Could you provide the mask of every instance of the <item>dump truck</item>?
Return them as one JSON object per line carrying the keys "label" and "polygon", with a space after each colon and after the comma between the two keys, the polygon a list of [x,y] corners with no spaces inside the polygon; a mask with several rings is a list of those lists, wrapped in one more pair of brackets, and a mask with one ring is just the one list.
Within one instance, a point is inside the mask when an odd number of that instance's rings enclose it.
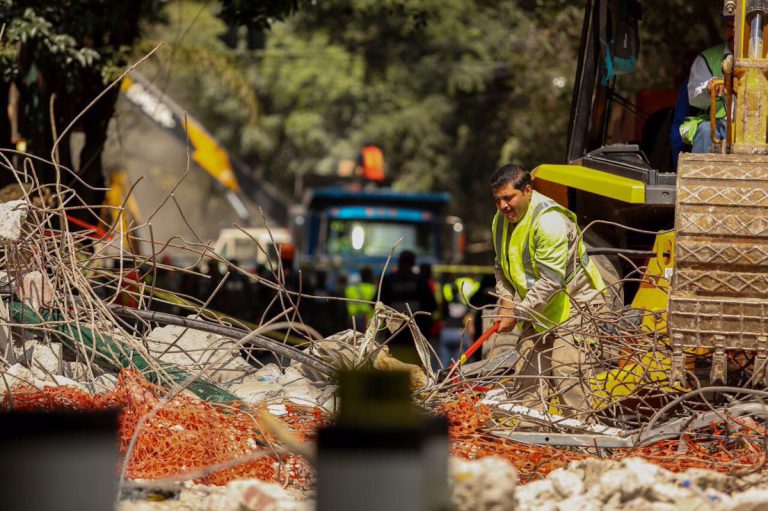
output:
{"label": "dump truck", "polygon": [[[686,358],[696,354],[711,357],[709,382],[726,381],[727,353],[737,349],[754,355],[752,383],[765,385],[768,354],[768,194],[768,62],[764,42],[768,3],[756,0],[728,0],[723,3],[723,14],[735,16],[734,55],[722,62],[727,113],[727,133],[723,140],[716,139],[711,154],[681,154],[677,173],[653,164],[641,147],[628,142],[607,144],[611,107],[618,100],[616,76],[607,76],[605,44],[620,12],[640,8],[637,1],[588,0],[586,6],[568,136],[566,164],[542,164],[533,171],[535,187],[576,212],[582,224],[601,221],[595,228],[604,244],[591,250],[604,253],[621,252],[647,267],[638,291],[625,298],[636,308],[646,311],[644,325],[667,338],[672,355],[668,370],[673,384],[684,379]],[[620,223],[633,229],[616,228]]]}
{"label": "dump truck", "polygon": [[396,264],[398,252],[409,249],[415,253],[419,262],[437,266],[438,271],[461,268],[470,272],[470,267],[461,267],[465,236],[463,223],[460,218],[446,213],[451,203],[451,195],[446,192],[411,192],[387,188],[359,189],[337,186],[307,190],[302,204],[293,207],[291,212],[293,234],[298,250],[299,264],[305,268],[326,270],[332,278],[341,271],[353,277],[364,267],[369,267],[377,274],[383,271],[389,259],[389,270]]}

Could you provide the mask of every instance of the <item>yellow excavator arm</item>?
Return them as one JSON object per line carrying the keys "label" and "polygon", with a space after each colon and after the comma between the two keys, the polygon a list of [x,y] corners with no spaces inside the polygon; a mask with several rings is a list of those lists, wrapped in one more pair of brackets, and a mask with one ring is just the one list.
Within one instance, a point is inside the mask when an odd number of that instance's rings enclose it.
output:
{"label": "yellow excavator arm", "polygon": [[198,121],[190,116],[178,105],[166,95],[134,71],[123,79],[121,86],[121,92],[131,103],[164,129],[172,131],[178,138],[190,144],[192,151],[191,157],[199,166],[225,188],[224,194],[231,206],[242,220],[248,223],[251,216],[239,196],[241,190],[228,153]]}

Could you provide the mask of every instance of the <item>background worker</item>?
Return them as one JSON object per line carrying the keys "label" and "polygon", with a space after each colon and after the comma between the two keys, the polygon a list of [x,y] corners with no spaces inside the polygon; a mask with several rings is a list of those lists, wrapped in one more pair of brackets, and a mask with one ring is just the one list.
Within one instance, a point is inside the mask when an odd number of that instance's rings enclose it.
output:
{"label": "background worker", "polygon": [[505,350],[516,349],[520,357],[514,368],[519,390],[515,397],[522,405],[546,410],[549,395],[558,394],[560,414],[569,415],[587,406],[581,367],[585,357],[576,344],[580,341],[562,331],[554,333],[551,329],[571,319],[572,300],[582,305],[601,306],[604,302],[601,292],[605,286],[597,268],[587,255],[574,214],[551,199],[533,190],[530,173],[517,165],[508,164],[498,169],[490,179],[491,192],[497,209],[492,228],[496,256],[495,269],[499,300],[500,333],[510,333],[519,322],[522,332],[515,345],[505,345],[504,336],[498,336],[490,355],[502,355]]}
{"label": "background worker", "polygon": [[[431,323],[431,314],[436,310],[436,301],[427,280],[414,272],[416,257],[414,252],[410,250],[403,250],[399,256],[397,270],[382,278],[381,301],[399,312],[404,313],[428,312],[430,315],[421,314],[415,316],[415,323],[423,335],[428,335]],[[418,356],[410,329],[406,328],[393,338],[389,345],[391,353],[404,362],[413,363],[419,363]]]}
{"label": "background worker", "polygon": [[724,140],[726,133],[726,99],[722,85],[715,85],[716,80],[723,78],[722,61],[728,55],[732,55],[734,43],[734,16],[722,14],[722,25],[723,43],[703,51],[693,62],[688,81],[688,100],[691,107],[698,109],[696,115],[687,118],[680,128],[680,134],[685,142],[692,145],[692,153],[707,153],[712,146],[710,116],[712,88],[715,88],[718,96],[716,115],[716,137]]}
{"label": "background worker", "polygon": [[473,331],[467,328],[470,321],[470,300],[480,287],[480,283],[470,277],[454,277],[446,280],[440,288],[441,296],[440,305],[443,324],[440,333],[438,345],[438,354],[443,367],[449,367],[453,361],[458,360],[463,352],[475,338],[471,337]]}
{"label": "background worker", "polygon": [[345,297],[352,300],[357,300],[354,302],[347,302],[347,313],[353,327],[358,331],[364,331],[366,327],[373,315],[374,309],[373,305],[363,302],[375,302],[377,289],[374,281],[373,270],[369,267],[363,267],[360,272],[360,282],[347,284],[345,288]]}

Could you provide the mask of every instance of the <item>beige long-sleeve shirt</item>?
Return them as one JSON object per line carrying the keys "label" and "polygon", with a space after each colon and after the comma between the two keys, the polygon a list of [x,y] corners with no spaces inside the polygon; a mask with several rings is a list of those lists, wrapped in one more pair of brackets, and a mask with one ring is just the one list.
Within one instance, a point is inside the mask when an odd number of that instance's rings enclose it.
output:
{"label": "beige long-sleeve shirt", "polygon": [[[547,304],[558,292],[563,290],[567,263],[577,257],[579,235],[575,224],[560,212],[549,211],[542,214],[533,233],[533,256],[541,276],[528,291],[524,298],[517,296],[513,284],[506,279],[497,255],[495,261],[496,292],[502,299],[502,307],[506,303],[513,308],[514,315],[520,321],[531,320],[531,312],[540,313]],[[567,286],[567,292],[574,300],[584,303],[591,302],[600,296],[600,291],[593,289],[590,280],[581,265],[576,265],[576,273]],[[548,240],[557,240],[555,246]],[[567,253],[567,259],[561,255]],[[548,236],[541,236],[544,231]]]}

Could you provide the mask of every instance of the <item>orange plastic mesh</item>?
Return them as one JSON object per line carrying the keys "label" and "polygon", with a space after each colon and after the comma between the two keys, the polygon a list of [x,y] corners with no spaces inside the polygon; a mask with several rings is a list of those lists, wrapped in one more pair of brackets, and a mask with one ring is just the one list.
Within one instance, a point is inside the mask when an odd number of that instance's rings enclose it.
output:
{"label": "orange plastic mesh", "polygon": [[[274,441],[260,426],[257,416],[246,410],[211,405],[193,397],[181,395],[173,398],[142,426],[128,463],[127,476],[136,479],[154,479],[177,476],[214,466],[249,454],[264,453],[265,457],[209,473],[194,480],[199,483],[221,485],[238,478],[255,478],[309,490],[315,479],[309,463],[297,456],[276,457],[270,449],[254,442],[270,445]],[[766,430],[749,419],[738,419],[743,427],[739,432],[729,431],[721,424],[685,435],[680,440],[667,440],[639,449],[614,449],[610,459],[620,460],[630,456],[641,457],[676,473],[691,468],[705,468],[737,474],[762,468],[766,460]],[[522,482],[538,479],[574,460],[584,459],[589,456],[564,449],[523,444],[494,436],[484,430],[491,425],[491,409],[479,403],[475,394],[462,392],[436,410],[448,416],[452,454],[467,459],[495,456],[504,458],[515,466]],[[121,451],[124,455],[141,418],[156,407],[167,391],[144,380],[137,371],[127,370],[121,374],[115,392],[93,396],[74,387],[48,387],[42,390],[30,388],[21,389],[4,398],[4,405],[20,410],[43,409],[96,410],[121,407],[120,426]],[[321,409],[287,404],[287,414],[280,418],[303,440],[312,440],[317,428],[330,420]]]}
{"label": "orange plastic mesh", "polygon": [[492,435],[482,430],[490,425],[491,411],[488,406],[480,404],[478,398],[471,394],[459,394],[456,400],[444,404],[437,410],[449,418],[449,434],[451,441],[451,454],[467,459],[476,459],[488,456],[494,456],[503,458],[512,464],[517,470],[522,483],[544,477],[555,469],[563,467],[571,461],[582,459],[586,456],[570,451],[560,450],[545,446],[534,446],[515,442]]}
{"label": "orange plastic mesh", "polygon": [[[195,479],[197,483],[223,485],[238,478],[257,478],[265,481],[285,483],[301,488],[311,485],[311,471],[306,461],[296,456],[278,457],[267,446],[274,441],[261,427],[255,415],[247,411],[234,408],[214,406],[194,397],[179,394],[159,408],[155,414],[142,425],[136,442],[128,460],[127,477],[134,479],[156,479],[178,476],[210,467],[244,456],[261,453],[266,456],[207,474]],[[167,394],[166,390],[145,380],[134,369],[121,372],[116,389],[110,393],[93,396],[77,388],[62,386],[45,388],[41,391],[33,388],[20,389],[4,399],[5,406],[20,410],[43,409],[60,409],[86,411],[120,407],[120,448],[124,456],[141,418],[152,412]],[[325,420],[319,409],[287,406],[288,414],[282,417],[303,438]]]}
{"label": "orange plastic mesh", "polygon": [[[762,469],[766,462],[767,449],[765,444],[768,431],[750,420],[733,418],[744,427],[739,431],[728,431],[722,423],[683,435],[680,439],[662,441],[645,447],[633,449],[613,449],[610,459],[619,461],[628,457],[639,457],[673,472],[682,472],[690,468],[703,468],[731,474],[741,474]],[[588,456],[565,449],[556,449],[552,447],[522,444],[488,434],[482,430],[490,425],[491,411],[487,406],[480,404],[478,398],[472,394],[461,394],[438,410],[449,417],[452,454],[468,459],[475,459],[490,455],[504,458],[517,468],[522,483],[540,478],[574,460],[584,459]]]}

